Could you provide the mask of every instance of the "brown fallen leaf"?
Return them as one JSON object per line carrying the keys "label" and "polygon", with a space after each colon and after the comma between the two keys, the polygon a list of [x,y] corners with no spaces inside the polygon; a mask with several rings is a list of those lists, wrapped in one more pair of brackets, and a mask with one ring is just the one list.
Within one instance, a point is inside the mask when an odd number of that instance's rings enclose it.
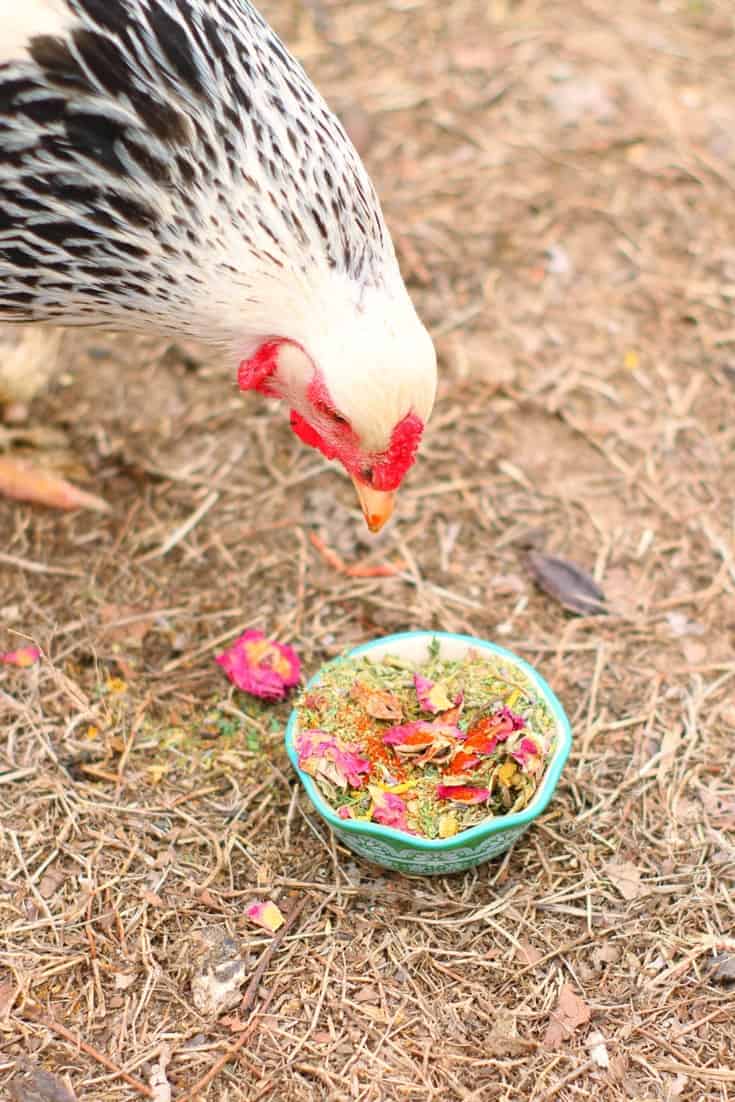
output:
{"label": "brown fallen leaf", "polygon": [[534,966],[542,958],[542,954],[538,949],[525,939],[520,939],[518,945],[518,949],[516,954],[519,960],[524,966],[529,967]]}
{"label": "brown fallen leaf", "polygon": [[615,963],[620,959],[621,955],[620,949],[615,945],[609,942],[605,942],[592,951],[592,960],[598,970],[601,970],[604,966]]}
{"label": "brown fallen leaf", "polygon": [[712,958],[709,976],[712,981],[729,987],[735,984],[735,955],[725,952],[719,952]]}
{"label": "brown fallen leaf", "polygon": [[65,882],[68,878],[68,874],[60,869],[49,869],[44,873],[39,884],[39,892],[44,899],[50,899]]}
{"label": "brown fallen leaf", "polygon": [[555,1049],[563,1042],[570,1039],[575,1031],[590,1020],[591,1012],[584,999],[576,993],[571,985],[565,984],[560,990],[558,1003],[556,1009],[552,1013],[551,1018],[542,1042],[545,1048]]}
{"label": "brown fallen leaf", "polygon": [[354,1002],[359,1003],[370,1003],[379,1004],[381,1000],[380,990],[374,985],[367,985],[359,990],[354,996]]}
{"label": "brown fallen leaf", "polygon": [[218,1021],[233,1033],[241,1033],[249,1027],[250,1023],[247,1018],[244,1019],[235,1015],[223,1015]]}
{"label": "brown fallen leaf", "polygon": [[153,619],[149,610],[136,606],[128,605],[106,604],[99,609],[99,614],[102,626],[102,631],[106,642],[113,643],[120,643],[136,647],[141,646],[146,635],[153,625]]}
{"label": "brown fallen leaf", "polygon": [[368,715],[376,719],[395,720],[402,720],[402,709],[400,701],[391,693],[386,690],[374,689],[360,681],[356,681],[352,686],[350,693],[351,698],[363,706]]}
{"label": "brown fallen leaf", "polygon": [[486,1055],[502,1059],[512,1058],[525,1054],[531,1049],[536,1047],[535,1043],[528,1040],[519,1035],[516,1016],[503,1009],[497,1011],[490,1027],[485,1033],[483,1041],[483,1050]]}
{"label": "brown fallen leaf", "polygon": [[7,1017],[14,1002],[19,990],[14,981],[9,980],[0,983],[0,1020]]}
{"label": "brown fallen leaf", "polygon": [[77,1102],[76,1094],[71,1090],[63,1080],[28,1060],[18,1061],[23,1073],[14,1077],[10,1084],[10,1096],[11,1102]]}
{"label": "brown fallen leaf", "polygon": [[646,893],[646,888],[641,883],[641,873],[639,868],[630,862],[617,862],[611,861],[605,863],[603,867],[606,875],[622,897],[627,901],[635,900]]}
{"label": "brown fallen leaf", "polygon": [[539,588],[556,600],[565,608],[580,615],[597,615],[606,613],[605,595],[591,576],[586,571],[565,559],[548,555],[536,550],[530,550],[527,556],[529,570]]}

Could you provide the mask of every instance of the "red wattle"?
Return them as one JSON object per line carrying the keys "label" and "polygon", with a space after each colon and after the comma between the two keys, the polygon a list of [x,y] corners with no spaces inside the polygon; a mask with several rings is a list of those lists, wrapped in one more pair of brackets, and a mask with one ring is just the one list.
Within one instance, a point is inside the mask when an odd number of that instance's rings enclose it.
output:
{"label": "red wattle", "polygon": [[238,385],[241,390],[254,390],[267,396],[279,396],[269,380],[277,368],[277,355],[281,340],[271,340],[263,343],[249,360],[241,362],[238,371]]}
{"label": "red wattle", "polygon": [[302,442],[309,446],[317,449],[329,460],[335,458],[338,454],[336,450],[328,445],[315,429],[296,411],[292,410],[290,414],[290,421],[292,429]]}

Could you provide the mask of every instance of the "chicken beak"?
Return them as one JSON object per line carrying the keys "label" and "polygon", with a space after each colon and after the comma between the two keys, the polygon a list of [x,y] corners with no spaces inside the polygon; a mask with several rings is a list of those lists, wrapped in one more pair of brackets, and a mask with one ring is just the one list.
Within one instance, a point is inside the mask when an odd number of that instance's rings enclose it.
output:
{"label": "chicken beak", "polygon": [[394,506],[395,493],[376,490],[353,478],[353,482],[359,498],[363,514],[370,531],[378,533],[391,516]]}

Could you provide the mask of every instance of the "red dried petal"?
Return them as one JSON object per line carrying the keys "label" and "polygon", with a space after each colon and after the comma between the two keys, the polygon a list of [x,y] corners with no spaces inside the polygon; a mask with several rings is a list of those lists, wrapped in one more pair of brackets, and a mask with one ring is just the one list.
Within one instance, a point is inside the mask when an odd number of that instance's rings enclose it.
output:
{"label": "red dried petal", "polygon": [[486,802],[490,797],[491,793],[489,789],[463,785],[452,785],[438,784],[436,790],[436,795],[439,800],[450,800],[453,802],[470,805]]}

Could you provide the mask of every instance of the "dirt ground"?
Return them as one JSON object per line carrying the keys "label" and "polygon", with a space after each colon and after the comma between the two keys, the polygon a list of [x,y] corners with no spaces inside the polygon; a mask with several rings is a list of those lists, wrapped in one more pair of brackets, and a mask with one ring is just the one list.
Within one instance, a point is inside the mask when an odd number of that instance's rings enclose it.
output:
{"label": "dirt ground", "polygon": [[[379,188],[411,289],[441,352],[441,389],[426,443],[400,497],[396,522],[376,540],[364,533],[347,479],[297,442],[277,405],[241,396],[224,365],[203,362],[198,350],[88,333],[67,342],[64,372],[34,410],[34,423],[60,434],[53,458],[114,505],[110,515],[64,515],[0,502],[0,650],[33,640],[44,655],[31,669],[0,669],[0,719],[7,737],[0,758],[0,1098],[26,1102],[126,1102],[143,1097],[239,1102],[341,1099],[368,1102],[735,1099],[735,772],[735,11],[730,0],[314,0],[267,4],[268,14],[346,120]],[[553,804],[506,858],[447,879],[409,879],[360,863],[329,837],[297,788],[281,742],[288,705],[258,705],[230,689],[212,656],[248,626],[296,646],[308,674],[345,647],[395,629],[440,628],[499,640],[537,665],[560,695],[574,727],[575,745]],[[608,597],[609,615],[575,618],[533,586],[525,557],[530,544],[590,569]],[[195,1010],[190,989],[206,941],[225,930],[244,959],[242,1001],[218,1017]],[[349,563],[405,562],[395,578],[361,579],[338,573],[310,542],[314,532]],[[246,920],[247,904],[267,897],[297,915],[278,944]]]}

